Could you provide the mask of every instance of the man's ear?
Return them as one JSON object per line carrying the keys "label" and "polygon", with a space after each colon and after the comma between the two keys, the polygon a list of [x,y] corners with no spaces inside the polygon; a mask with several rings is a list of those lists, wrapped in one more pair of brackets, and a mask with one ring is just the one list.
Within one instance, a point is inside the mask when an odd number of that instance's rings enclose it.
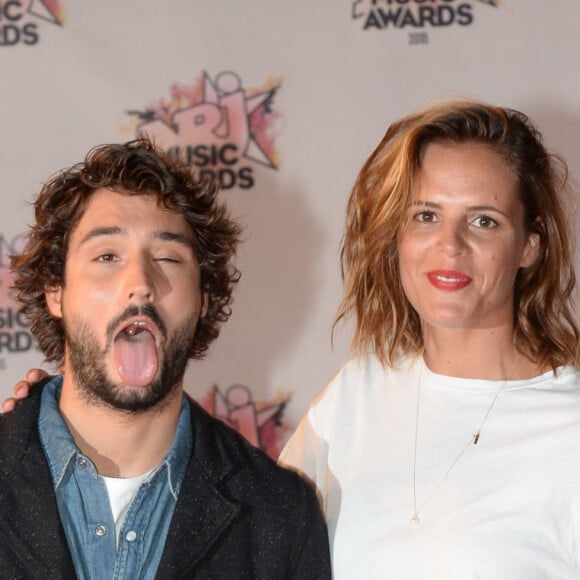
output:
{"label": "man's ear", "polygon": [[59,286],[55,288],[45,289],[45,298],[49,312],[55,318],[62,318],[62,288],[63,287]]}
{"label": "man's ear", "polygon": [[205,317],[208,311],[209,303],[209,299],[207,291],[202,293],[202,298],[200,314],[200,319]]}

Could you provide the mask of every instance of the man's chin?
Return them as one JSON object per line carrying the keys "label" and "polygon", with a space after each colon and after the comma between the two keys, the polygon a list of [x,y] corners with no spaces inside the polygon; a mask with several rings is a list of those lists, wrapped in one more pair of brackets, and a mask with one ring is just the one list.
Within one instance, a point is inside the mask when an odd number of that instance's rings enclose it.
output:
{"label": "man's chin", "polygon": [[110,348],[100,349],[99,343],[90,327],[81,321],[66,323],[67,335],[67,364],[81,395],[89,404],[103,406],[116,410],[132,414],[163,410],[175,397],[180,391],[188,360],[195,341],[195,334],[191,331],[195,328],[196,320],[190,316],[165,343],[158,345],[160,349],[155,376],[150,384],[135,387],[123,384],[121,375],[118,371],[118,362],[111,354]]}
{"label": "man's chin", "polygon": [[104,406],[112,410],[135,414],[161,410],[175,397],[175,389],[168,390],[163,388],[158,380],[146,385],[136,387],[119,382],[108,381],[82,389],[87,400],[91,405]]}

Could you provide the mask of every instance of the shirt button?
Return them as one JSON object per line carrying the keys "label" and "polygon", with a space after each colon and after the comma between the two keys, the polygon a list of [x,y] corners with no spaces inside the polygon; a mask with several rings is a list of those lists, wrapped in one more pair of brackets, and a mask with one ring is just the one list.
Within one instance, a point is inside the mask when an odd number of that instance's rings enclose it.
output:
{"label": "shirt button", "polygon": [[81,468],[85,468],[87,465],[87,460],[84,458],[79,458],[78,461],[78,466]]}
{"label": "shirt button", "polygon": [[134,531],[132,530],[127,532],[125,537],[128,542],[132,542],[136,540],[137,536],[137,533]]}
{"label": "shirt button", "polygon": [[95,530],[95,534],[100,537],[105,536],[107,532],[106,526],[100,525],[98,526],[97,526]]}

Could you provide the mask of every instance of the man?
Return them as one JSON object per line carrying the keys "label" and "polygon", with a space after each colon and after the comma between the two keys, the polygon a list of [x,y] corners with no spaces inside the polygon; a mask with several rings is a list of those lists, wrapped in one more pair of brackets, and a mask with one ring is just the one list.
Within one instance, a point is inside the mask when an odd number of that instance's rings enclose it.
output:
{"label": "man", "polygon": [[23,253],[12,261],[19,301],[46,359],[57,363],[63,374],[47,380],[11,413],[0,417],[0,561],[2,578],[88,578],[95,579],[178,578],[330,578],[327,533],[314,491],[294,473],[284,470],[226,426],[210,416],[183,393],[183,380],[188,358],[201,358],[229,315],[232,288],[240,276],[232,264],[240,230],[216,199],[216,189],[212,183],[197,181],[186,168],[143,139],[125,144],[95,148],[84,161],[46,183],[35,204],[36,220]]}

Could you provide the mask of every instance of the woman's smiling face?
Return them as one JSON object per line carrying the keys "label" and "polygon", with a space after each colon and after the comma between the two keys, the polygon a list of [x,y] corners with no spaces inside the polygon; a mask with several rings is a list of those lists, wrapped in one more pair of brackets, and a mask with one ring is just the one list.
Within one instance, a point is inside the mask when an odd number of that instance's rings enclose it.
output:
{"label": "woman's smiling face", "polygon": [[425,325],[446,328],[492,328],[513,323],[514,284],[518,268],[532,265],[537,255],[538,235],[527,233],[524,222],[524,208],[519,195],[517,177],[499,153],[486,145],[475,143],[431,143],[425,149],[417,176],[412,204],[408,209],[408,222],[399,235],[399,263],[401,279],[405,294]]}

